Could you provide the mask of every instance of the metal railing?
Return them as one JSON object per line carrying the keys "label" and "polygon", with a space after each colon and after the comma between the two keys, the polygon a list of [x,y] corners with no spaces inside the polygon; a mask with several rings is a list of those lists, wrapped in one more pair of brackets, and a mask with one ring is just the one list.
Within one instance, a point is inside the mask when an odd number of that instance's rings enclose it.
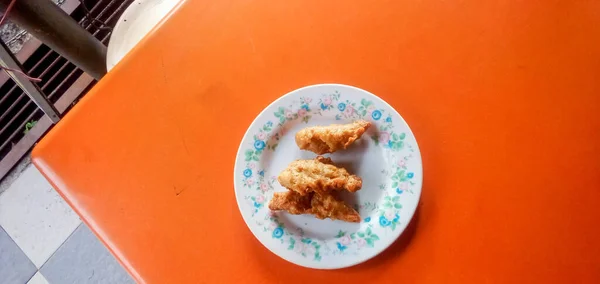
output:
{"label": "metal railing", "polygon": [[[52,49],[45,46],[34,36],[26,45],[29,50],[23,50],[15,57],[4,44],[0,44],[0,64],[12,69],[21,70],[30,76],[42,78],[42,83],[34,83],[18,72],[7,72],[15,83],[6,80],[7,76],[0,70],[0,179],[4,177],[9,171],[49,128],[61,118],[65,111],[73,105],[79,96],[94,83],[94,79],[77,67],[81,66],[60,56]],[[98,22],[106,23],[113,26],[120,15],[134,0],[86,0],[87,9],[83,9],[78,0],[66,0],[62,8],[66,10],[78,25],[103,46],[107,45],[112,29],[101,26]],[[0,0],[0,11],[3,4],[7,0]],[[101,63],[105,69],[106,64],[104,58]],[[30,44],[37,41],[37,45]],[[16,0],[19,2],[28,0]],[[93,17],[96,21],[89,19]]]}

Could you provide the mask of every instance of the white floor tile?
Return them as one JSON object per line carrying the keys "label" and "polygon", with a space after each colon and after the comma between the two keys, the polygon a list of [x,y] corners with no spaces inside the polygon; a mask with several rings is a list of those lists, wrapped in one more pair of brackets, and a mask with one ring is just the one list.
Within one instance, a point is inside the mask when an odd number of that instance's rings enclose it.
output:
{"label": "white floor tile", "polygon": [[49,284],[49,283],[39,271],[26,283],[29,284]]}
{"label": "white floor tile", "polygon": [[76,228],[81,222],[79,218],[32,164],[23,173],[7,190],[0,195],[0,224],[7,233],[39,269]]}

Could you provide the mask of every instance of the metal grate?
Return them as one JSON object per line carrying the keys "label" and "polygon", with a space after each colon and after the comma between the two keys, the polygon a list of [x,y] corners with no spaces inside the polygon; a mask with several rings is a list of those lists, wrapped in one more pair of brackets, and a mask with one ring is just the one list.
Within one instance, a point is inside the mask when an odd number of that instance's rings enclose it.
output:
{"label": "metal grate", "polygon": [[[0,160],[4,159],[27,134],[29,130],[44,114],[13,81],[4,79],[5,83],[0,86]],[[23,68],[32,76],[42,78],[41,82],[37,84],[52,103],[56,103],[73,85],[85,73],[43,44],[39,44],[39,46],[28,59],[22,62]],[[113,28],[118,18],[134,0],[88,0],[84,2],[90,12],[91,16],[106,23]],[[107,44],[110,37],[111,30],[95,25],[87,19],[84,11],[77,0],[67,0],[64,5],[73,5],[74,9],[70,15],[103,43]],[[80,96],[96,82],[91,80],[87,87],[76,83]],[[0,178],[7,174],[0,169]]]}

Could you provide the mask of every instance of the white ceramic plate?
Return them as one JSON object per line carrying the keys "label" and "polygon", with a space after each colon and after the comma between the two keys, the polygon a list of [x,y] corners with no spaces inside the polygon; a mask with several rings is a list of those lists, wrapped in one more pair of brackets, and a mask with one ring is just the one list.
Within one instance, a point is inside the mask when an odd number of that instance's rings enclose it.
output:
{"label": "white ceramic plate", "polygon": [[137,0],[132,2],[119,19],[113,30],[107,51],[107,70],[109,71],[149,32],[181,1],[179,0]]}
{"label": "white ceramic plate", "polygon": [[[260,242],[275,254],[295,264],[311,268],[332,269],[347,267],[363,262],[379,254],[395,241],[404,230],[415,212],[420,197],[422,182],[422,167],[420,153],[414,136],[405,121],[389,104],[371,93],[351,86],[335,84],[324,84],[305,87],[286,94],[271,104],[254,120],[243,138],[237,154],[234,172],[234,185],[238,206],[247,225]],[[317,155],[311,152],[300,150],[295,143],[295,133],[304,127],[337,123],[348,123],[358,119],[370,120],[374,125],[348,149],[329,155],[336,164],[363,178],[363,188],[356,193],[342,193],[344,200],[358,209],[362,219],[361,223],[348,223],[340,221],[320,220],[308,215],[293,215],[283,212],[271,212],[268,208],[268,203],[274,192],[285,191],[275,178],[289,163],[297,159],[311,159]]]}

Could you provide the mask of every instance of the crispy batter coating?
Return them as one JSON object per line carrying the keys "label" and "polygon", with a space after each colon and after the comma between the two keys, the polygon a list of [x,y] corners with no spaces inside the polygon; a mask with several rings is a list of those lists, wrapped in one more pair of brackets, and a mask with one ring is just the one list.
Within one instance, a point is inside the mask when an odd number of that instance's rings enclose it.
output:
{"label": "crispy batter coating", "polygon": [[363,120],[359,120],[352,123],[340,125],[335,124],[328,126],[319,126],[304,128],[297,133],[295,137],[296,142],[300,149],[311,151],[318,154],[332,153],[340,149],[345,149],[356,140],[360,138],[363,133],[371,126],[370,122]]}
{"label": "crispy batter coating", "polygon": [[347,222],[360,222],[360,215],[356,210],[349,206],[344,202],[335,198],[332,194],[325,194],[321,195],[316,193],[311,200],[311,214],[315,215],[317,218],[322,219],[329,218],[333,220],[341,220]]}
{"label": "crispy batter coating", "polygon": [[284,192],[278,192],[274,193],[273,197],[269,203],[269,209],[274,210],[284,210],[292,214],[298,215],[299,214],[310,214],[312,193],[304,196],[303,196],[293,191],[288,191]]}
{"label": "crispy batter coating", "polygon": [[330,194],[321,195],[316,193],[313,193],[303,196],[296,192],[292,191],[288,191],[286,192],[279,192],[275,193],[269,204],[269,209],[274,210],[284,210],[294,215],[305,214],[311,214],[320,219],[329,218],[333,220],[341,220],[347,222],[360,222],[360,216],[358,212],[343,202],[337,199]]}
{"label": "crispy batter coating", "polygon": [[337,167],[333,165],[331,159],[319,156],[311,160],[297,160],[293,162],[277,177],[281,185],[304,196],[311,192],[323,194],[331,190],[344,189],[354,193],[362,187],[362,182],[361,178],[355,175],[350,175],[346,169]]}

